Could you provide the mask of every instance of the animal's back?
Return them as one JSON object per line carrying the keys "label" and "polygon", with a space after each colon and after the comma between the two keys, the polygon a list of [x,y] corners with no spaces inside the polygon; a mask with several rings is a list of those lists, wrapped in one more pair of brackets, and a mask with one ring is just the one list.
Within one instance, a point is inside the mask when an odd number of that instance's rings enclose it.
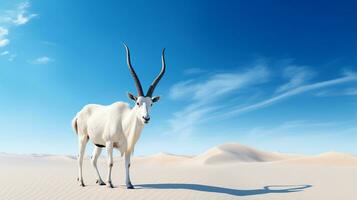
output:
{"label": "animal's back", "polygon": [[[120,134],[121,130],[121,123],[120,123],[123,113],[127,112],[130,109],[128,104],[123,102],[115,102],[114,104],[108,105],[89,104],[83,107],[81,111],[77,113],[76,117],[72,120],[72,125],[75,130],[79,135],[88,136],[95,143],[101,144],[105,143],[105,140],[110,139],[107,137],[116,137],[112,134]],[[115,130],[115,133],[105,133],[106,127],[113,127],[120,130]]]}
{"label": "animal's back", "polygon": [[105,106],[97,104],[89,104],[85,106],[76,114],[72,121],[72,126],[76,134],[83,135],[87,135],[86,125],[88,120],[92,115],[100,110],[102,110]]}

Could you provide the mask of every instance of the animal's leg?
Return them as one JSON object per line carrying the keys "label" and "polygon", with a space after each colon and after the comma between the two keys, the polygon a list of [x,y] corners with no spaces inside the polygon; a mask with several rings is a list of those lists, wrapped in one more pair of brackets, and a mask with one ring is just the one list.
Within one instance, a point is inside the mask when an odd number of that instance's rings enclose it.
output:
{"label": "animal's leg", "polygon": [[113,165],[113,143],[111,142],[107,142],[106,145],[106,147],[108,155],[108,163],[109,167],[107,181],[107,186],[113,188],[113,187],[111,179],[111,173]]}
{"label": "animal's leg", "polygon": [[125,161],[126,177],[126,183],[127,189],[134,189],[134,187],[131,183],[129,170],[130,168],[130,160],[131,154],[129,153],[125,153]]}
{"label": "animal's leg", "polygon": [[92,155],[91,162],[92,166],[95,168],[98,178],[97,179],[97,183],[100,185],[105,185],[105,184],[101,177],[97,167],[97,162],[99,155],[100,157],[101,152],[101,148],[96,146],[95,145],[94,150]]}
{"label": "animal's leg", "polygon": [[79,136],[79,153],[78,158],[79,170],[79,174],[78,181],[80,182],[80,186],[84,187],[85,186],[83,181],[82,170],[83,161],[86,145],[88,141],[88,140],[87,136],[81,135],[83,136]]}

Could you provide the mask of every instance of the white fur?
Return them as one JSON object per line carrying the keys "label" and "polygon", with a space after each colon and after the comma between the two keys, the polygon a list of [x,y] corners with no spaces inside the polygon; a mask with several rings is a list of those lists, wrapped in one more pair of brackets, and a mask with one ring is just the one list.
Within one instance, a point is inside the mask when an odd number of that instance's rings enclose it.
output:
{"label": "white fur", "polygon": [[[153,99],[159,97],[146,97],[140,96],[135,98],[135,106],[131,109],[128,104],[123,102],[117,102],[107,106],[92,104],[86,105],[76,116],[72,121],[72,126],[78,135],[79,141],[79,153],[78,157],[79,167],[79,181],[82,186],[84,186],[82,174],[82,166],[85,147],[88,141],[88,139],[97,145],[104,145],[108,153],[108,163],[109,167],[108,174],[107,185],[112,187],[111,178],[111,171],[113,163],[113,156],[112,154],[113,148],[117,148],[120,152],[122,156],[125,155],[126,179],[126,184],[128,188],[132,188],[129,173],[130,161],[130,157],[134,150],[135,145],[140,136],[145,123],[149,116],[149,111],[153,103]],[[93,166],[96,170],[99,184],[104,184],[97,168],[97,159],[101,152],[101,148],[95,147],[91,161]]]}

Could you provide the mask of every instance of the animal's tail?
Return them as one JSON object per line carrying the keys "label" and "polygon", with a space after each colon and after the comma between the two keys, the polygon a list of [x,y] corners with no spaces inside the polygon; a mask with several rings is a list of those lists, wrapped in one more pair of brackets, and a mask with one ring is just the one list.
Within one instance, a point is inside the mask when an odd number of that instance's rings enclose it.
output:
{"label": "animal's tail", "polygon": [[72,123],[72,127],[75,133],[78,134],[78,130],[77,119],[77,115],[74,119],[73,117]]}

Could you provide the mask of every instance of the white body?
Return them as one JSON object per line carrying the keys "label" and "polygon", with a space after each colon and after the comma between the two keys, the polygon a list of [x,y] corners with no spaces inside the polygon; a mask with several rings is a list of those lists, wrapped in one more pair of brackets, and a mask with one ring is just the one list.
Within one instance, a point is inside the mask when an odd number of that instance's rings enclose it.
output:
{"label": "white body", "polygon": [[77,121],[77,129],[78,133],[84,136],[88,136],[91,141],[95,144],[105,146],[107,142],[112,142],[114,147],[118,149],[121,153],[122,156],[125,153],[131,154],[134,148],[135,144],[139,138],[144,125],[142,121],[137,116],[137,106],[131,109],[127,103],[121,102],[117,102],[110,105],[106,106],[95,104],[91,104],[87,105],[79,112],[75,118]]}
{"label": "white body", "polygon": [[113,187],[111,181],[111,169],[113,165],[113,158],[112,154],[113,148],[117,148],[120,152],[122,156],[125,155],[126,181],[127,188],[133,188],[131,183],[129,174],[130,162],[130,157],[134,150],[135,145],[140,136],[145,123],[148,123],[149,117],[149,110],[153,102],[152,97],[137,97],[136,104],[133,108],[130,108],[128,104],[123,102],[117,102],[107,106],[92,104],[86,105],[76,116],[72,121],[73,128],[78,135],[79,141],[79,153],[78,157],[79,165],[79,180],[81,185],[84,186],[82,174],[82,166],[86,143],[90,141],[96,145],[91,160],[93,165],[97,172],[99,185],[104,185],[104,184],[97,168],[97,160],[101,152],[101,148],[104,147],[108,150],[108,158],[109,169],[107,182],[108,186]]}

